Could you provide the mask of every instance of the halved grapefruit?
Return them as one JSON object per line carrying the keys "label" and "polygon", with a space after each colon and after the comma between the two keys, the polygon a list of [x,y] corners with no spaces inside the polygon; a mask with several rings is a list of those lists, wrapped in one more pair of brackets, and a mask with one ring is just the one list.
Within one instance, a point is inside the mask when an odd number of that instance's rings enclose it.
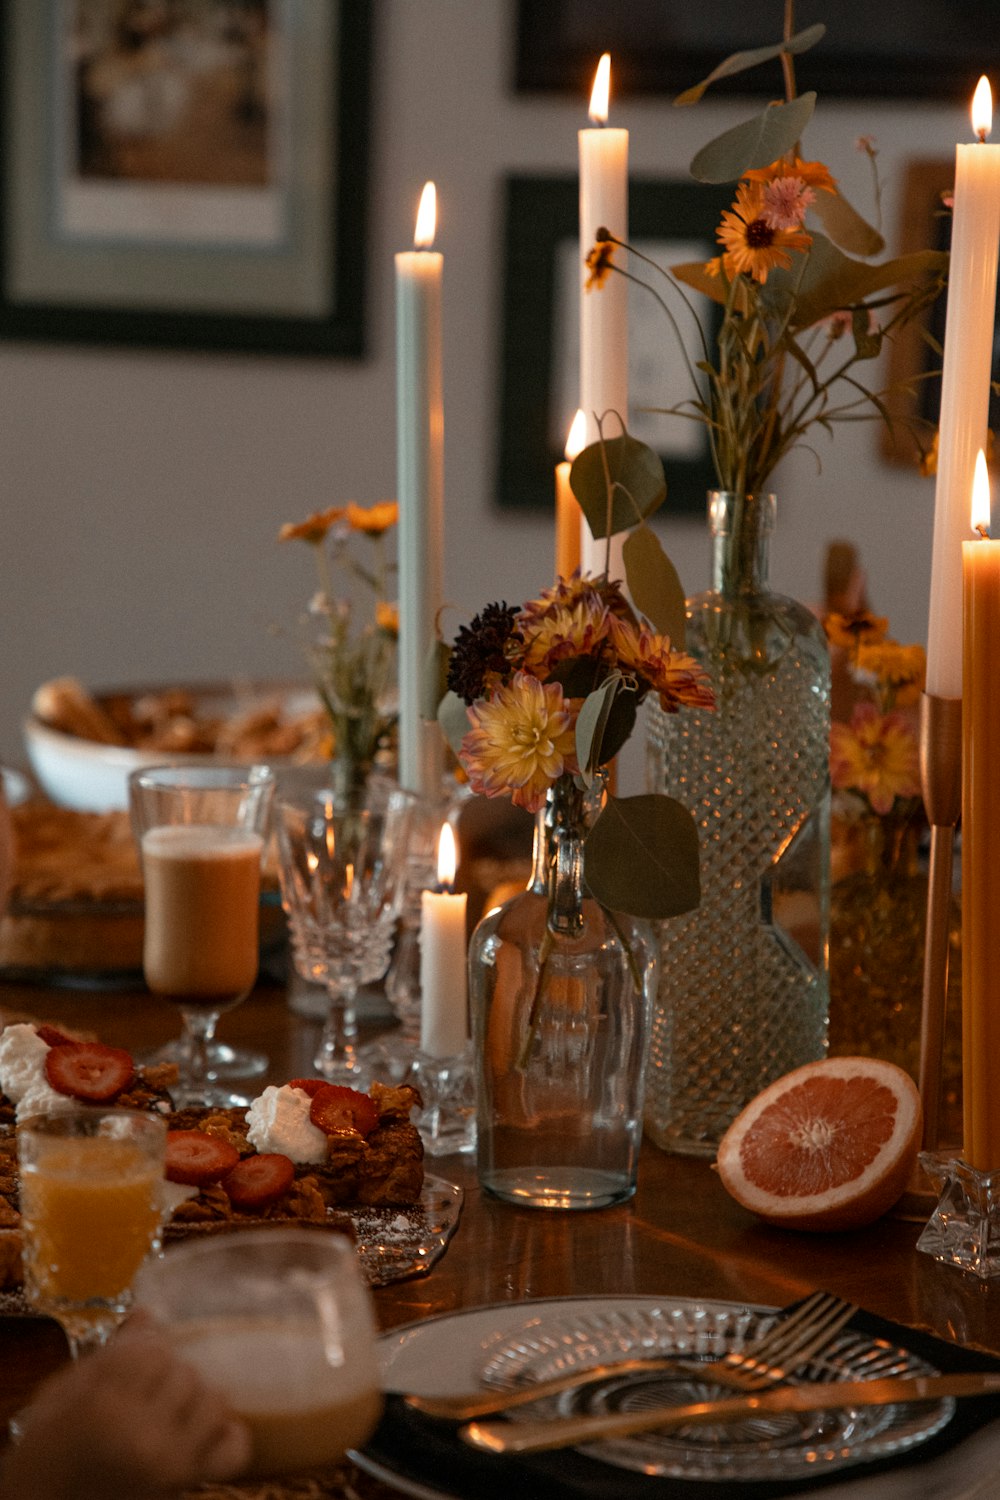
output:
{"label": "halved grapefruit", "polygon": [[860,1228],[886,1212],[904,1191],[919,1150],[922,1120],[920,1096],[908,1074],[890,1062],[862,1057],[836,1057],[808,1064],[775,1081],[745,1107],[720,1141],[716,1166],[726,1188],[737,1201],[771,1224],[803,1230],[824,1231]]}

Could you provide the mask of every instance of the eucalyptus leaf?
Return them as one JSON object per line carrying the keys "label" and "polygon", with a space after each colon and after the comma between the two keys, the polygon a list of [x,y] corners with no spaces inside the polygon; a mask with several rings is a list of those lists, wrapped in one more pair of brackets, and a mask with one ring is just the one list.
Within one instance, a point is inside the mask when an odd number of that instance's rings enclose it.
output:
{"label": "eucalyptus leaf", "polygon": [[626,536],[623,546],[623,558],[628,589],[634,605],[653,625],[658,632],[668,636],[675,649],[683,649],[686,631],[686,602],[683,588],[675,567],[654,532],[643,523]]}
{"label": "eucalyptus leaf", "polygon": [[779,57],[784,53],[798,54],[808,50],[825,36],[826,28],[824,24],[817,23],[783,42],[764,47],[732,54],[721,63],[703,80],[682,93],[673,101],[676,106],[685,106],[697,102],[712,83],[723,78],[730,77]]}
{"label": "eucalyptus leaf", "polygon": [[846,252],[866,258],[881,254],[885,247],[884,237],[858,213],[839,191],[832,193],[820,189],[810,210],[819,218],[831,240]]}
{"label": "eucalyptus leaf", "polygon": [[429,649],[425,658],[421,683],[420,706],[421,717],[426,721],[434,721],[437,716],[439,706],[447,690],[447,674],[450,655],[450,650],[446,643],[440,640],[435,640]]}
{"label": "eucalyptus leaf", "polygon": [[608,535],[608,483],[612,486],[611,534],[627,530],[653,513],[665,499],[666,485],[662,463],[658,455],[644,443],[625,433],[618,437],[589,445],[574,459],[570,472],[570,485],[586,517],[594,539],[602,539]]}
{"label": "eucalyptus leaf", "polygon": [[622,679],[619,673],[609,675],[601,685],[585,699],[578,714],[575,732],[576,755],[581,775],[588,785],[593,781],[593,775],[601,763],[601,746],[607,721]]}
{"label": "eucalyptus leaf", "polygon": [[882,338],[879,332],[870,328],[870,318],[867,308],[861,307],[854,310],[852,316],[852,331],[858,360],[875,359],[882,350]]}
{"label": "eucalyptus leaf", "polygon": [[637,692],[630,686],[624,684],[614,697],[603,732],[600,748],[600,764],[606,764],[615,757],[629,739],[634,729],[637,715],[638,699]]}
{"label": "eucalyptus leaf", "polygon": [[559,684],[562,688],[565,697],[586,698],[599,687],[607,674],[607,667],[590,656],[577,656],[564,659],[556,664],[548,674],[548,680]]}
{"label": "eucalyptus leaf", "polygon": [[677,916],[696,907],[700,901],[700,879],[697,828],[691,814],[678,800],[653,793],[627,798],[610,797],[586,837],[584,848],[585,879],[591,895],[604,906],[639,917],[655,919]]}
{"label": "eucalyptus leaf", "polygon": [[700,150],[691,163],[690,174],[700,181],[718,184],[737,181],[747,170],[767,167],[795,146],[815,110],[816,92],[809,91],[787,103],[769,104],[760,115],[725,132]]}
{"label": "eucalyptus leaf", "polygon": [[437,721],[448,744],[454,753],[458,755],[462,741],[470,729],[467,705],[459,695],[449,689],[441,700],[437,710]]}
{"label": "eucalyptus leaf", "polygon": [[874,264],[855,260],[845,255],[823,235],[813,234],[811,248],[807,253],[793,252],[791,270],[776,268],[769,277],[767,291],[776,295],[795,290],[795,304],[791,321],[796,328],[808,327],[836,311],[859,304],[876,292],[913,283],[934,274],[942,274],[948,266],[948,253],[943,251],[922,250]]}

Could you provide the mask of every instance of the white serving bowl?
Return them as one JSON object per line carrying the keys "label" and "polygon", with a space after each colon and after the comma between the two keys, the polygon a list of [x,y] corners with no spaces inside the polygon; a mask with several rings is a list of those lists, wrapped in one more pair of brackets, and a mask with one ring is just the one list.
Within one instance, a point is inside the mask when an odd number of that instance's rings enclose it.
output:
{"label": "white serving bowl", "polygon": [[[150,750],[104,744],[57,730],[30,713],[23,724],[24,741],[31,769],[42,791],[55,803],[80,811],[103,812],[128,808],[128,778],[131,772],[147,764],[211,764],[216,758],[212,754]],[[258,704],[269,703],[280,697],[289,716],[303,713],[316,706],[316,695],[307,687],[295,683],[251,683],[239,691],[215,685],[186,687],[206,714],[240,715]],[[290,767],[294,762],[285,756],[263,755],[258,759],[276,768]],[[159,689],[141,688],[127,691],[127,696],[139,698]],[[112,695],[98,692],[96,698]]]}

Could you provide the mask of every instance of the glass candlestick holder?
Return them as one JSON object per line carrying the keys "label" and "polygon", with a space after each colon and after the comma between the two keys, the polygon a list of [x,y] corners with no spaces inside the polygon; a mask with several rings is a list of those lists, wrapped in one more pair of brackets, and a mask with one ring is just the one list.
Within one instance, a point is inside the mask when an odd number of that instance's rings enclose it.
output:
{"label": "glass candlestick holder", "polygon": [[1000,1170],[980,1171],[959,1157],[928,1151],[920,1154],[920,1164],[940,1195],[937,1206],[917,1242],[917,1249],[942,1263],[953,1265],[985,1281],[1000,1277]]}
{"label": "glass candlestick holder", "polygon": [[413,1059],[409,1080],[419,1091],[422,1101],[422,1112],[417,1124],[427,1153],[432,1156],[471,1152],[476,1148],[476,1116],[475,1073],[471,1043],[467,1043],[462,1052],[454,1056],[439,1058],[418,1050]]}

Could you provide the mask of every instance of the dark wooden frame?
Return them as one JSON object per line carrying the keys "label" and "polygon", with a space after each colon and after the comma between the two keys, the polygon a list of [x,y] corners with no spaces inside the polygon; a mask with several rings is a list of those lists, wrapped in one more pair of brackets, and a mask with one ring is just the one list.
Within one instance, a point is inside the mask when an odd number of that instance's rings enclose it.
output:
{"label": "dark wooden frame", "polygon": [[[608,50],[613,56],[613,93],[677,93],[706,76],[729,53],[772,43],[780,38],[781,6],[772,6],[770,19],[741,0],[713,0],[712,5],[693,6],[686,0],[612,0],[583,4],[578,0],[518,0],[515,81],[517,90],[571,92],[586,101],[599,55]],[[795,25],[801,29],[820,20],[828,24],[827,36],[797,62],[800,88],[817,89],[821,96],[969,100],[989,55],[984,41],[996,19],[993,0],[959,0],[945,8],[926,0],[911,7],[904,33],[889,33],[880,10],[868,0],[840,0],[833,8],[819,0],[798,0]],[[716,86],[725,93],[781,94],[783,80],[777,63]]]}
{"label": "dark wooden frame", "polygon": [[[369,0],[322,0],[338,7],[335,53],[329,60],[333,104],[332,118],[316,124],[333,132],[337,168],[319,212],[329,227],[327,247],[332,272],[326,306],[315,314],[288,314],[263,308],[236,312],[121,305],[109,306],[83,298],[67,301],[53,286],[51,300],[19,300],[10,288],[8,232],[13,215],[10,177],[16,131],[51,128],[35,112],[30,120],[12,118],[13,70],[21,61],[15,53],[16,19],[28,7],[29,26],[52,26],[57,0],[7,0],[0,18],[0,337],[27,340],[302,355],[361,357],[365,352],[365,316],[368,174],[373,43],[373,9]],[[38,79],[38,95],[46,99],[45,79]],[[47,233],[43,212],[39,211],[39,234]],[[238,269],[240,251],[231,252]]]}
{"label": "dark wooden frame", "polygon": [[[501,383],[495,494],[497,504],[505,509],[536,510],[553,507],[554,465],[564,456],[551,438],[553,381],[556,251],[560,242],[578,235],[578,185],[576,177],[511,177],[505,183],[504,261]],[[629,186],[630,238],[704,242],[709,254],[720,212],[731,203],[732,187],[709,187],[692,181],[632,180]],[[716,483],[705,436],[696,460],[662,454],[668,483],[667,512],[703,515],[706,491]],[[675,337],[666,316],[662,315],[664,346]],[[718,328],[719,309],[712,303],[711,332]],[[650,316],[662,316],[650,300]]]}

